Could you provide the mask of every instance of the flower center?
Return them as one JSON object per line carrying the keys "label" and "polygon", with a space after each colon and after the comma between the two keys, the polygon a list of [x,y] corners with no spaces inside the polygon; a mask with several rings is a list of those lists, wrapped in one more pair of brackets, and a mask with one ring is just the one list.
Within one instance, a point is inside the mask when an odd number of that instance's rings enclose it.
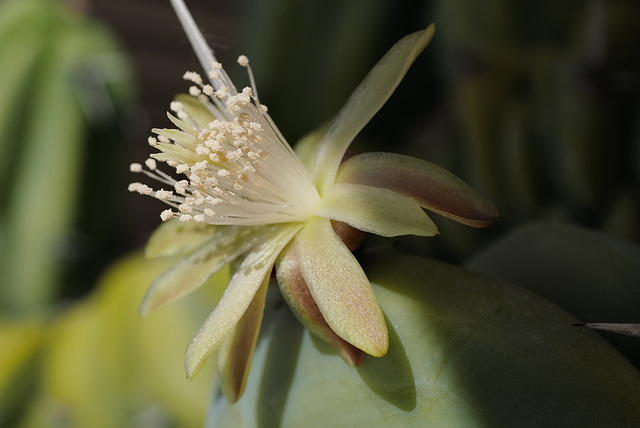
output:
{"label": "flower center", "polygon": [[[242,56],[237,61],[248,69],[252,87],[245,87],[239,94],[219,63],[213,63],[209,76],[213,85],[204,84],[201,76],[193,72],[186,72],[184,78],[195,84],[189,90],[191,96],[170,104],[176,116],[169,114],[169,118],[180,130],[154,129],[157,137],[150,137],[149,143],[160,151],[145,162],[146,170],[139,164],[131,164],[131,172],[141,172],[172,187],[172,190],[155,190],[141,183],[131,183],[129,190],[156,197],[174,208],[162,212],[161,217],[164,221],[177,216],[183,222],[193,221],[224,225],[252,225],[304,221],[310,218],[320,198],[306,169],[267,113],[267,107],[259,103],[252,73],[246,57]],[[187,178],[179,181],[158,169],[156,161],[164,162]]]}

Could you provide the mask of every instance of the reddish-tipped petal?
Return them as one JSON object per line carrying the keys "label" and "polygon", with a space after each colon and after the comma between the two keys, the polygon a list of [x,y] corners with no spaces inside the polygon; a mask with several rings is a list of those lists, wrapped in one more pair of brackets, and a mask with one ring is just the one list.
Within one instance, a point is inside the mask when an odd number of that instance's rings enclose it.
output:
{"label": "reddish-tipped petal", "polygon": [[216,353],[218,373],[222,392],[230,403],[236,402],[243,393],[250,369],[251,363],[262,321],[270,275],[266,275],[249,306],[242,317],[229,333],[227,337],[221,345]]}
{"label": "reddish-tipped petal", "polygon": [[388,348],[388,333],[383,313],[376,299],[370,283],[355,257],[336,235],[329,220],[321,217],[313,217],[299,233],[293,243],[299,254],[299,264],[302,275],[316,304],[330,328],[343,339],[358,348],[373,356],[384,356]]}
{"label": "reddish-tipped petal", "polygon": [[322,315],[309,290],[300,270],[299,255],[295,245],[289,245],[281,254],[276,264],[276,268],[278,283],[280,289],[291,310],[301,323],[313,333],[334,347],[341,356],[348,363],[355,366],[362,364],[363,352],[338,336],[329,326]]}
{"label": "reddish-tipped petal", "polygon": [[332,220],[331,223],[333,229],[336,234],[349,250],[353,252],[355,250],[359,247],[363,240],[365,236],[365,232],[362,231],[351,226],[346,223]]}
{"label": "reddish-tipped petal", "polygon": [[462,180],[446,170],[438,166],[423,160],[399,154],[372,152],[353,156],[342,164],[336,178],[336,182],[360,184],[387,189],[412,198],[423,207],[444,216],[469,226],[476,227],[486,227],[492,224],[498,217],[498,211],[492,203],[483,197]]}

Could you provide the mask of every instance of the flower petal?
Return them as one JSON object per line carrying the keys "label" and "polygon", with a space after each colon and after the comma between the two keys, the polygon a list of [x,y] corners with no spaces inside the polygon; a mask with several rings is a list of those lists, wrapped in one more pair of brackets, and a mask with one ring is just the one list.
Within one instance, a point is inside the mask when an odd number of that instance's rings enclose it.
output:
{"label": "flower petal", "polygon": [[260,242],[256,244],[252,251],[247,254],[239,261],[234,273],[218,305],[210,315],[188,345],[186,350],[185,365],[187,378],[192,378],[202,366],[208,357],[215,351],[227,334],[236,324],[243,315],[253,299],[258,288],[270,273],[276,258],[279,253],[301,228],[300,224],[286,224],[271,227],[269,231],[261,236]]}
{"label": "flower petal", "polygon": [[194,222],[183,223],[176,220],[171,220],[162,223],[157,227],[149,239],[145,248],[145,256],[149,258],[164,257],[180,255],[188,253],[194,250],[212,237],[213,233],[217,230],[217,226]]}
{"label": "flower petal", "polygon": [[218,371],[222,392],[230,403],[236,402],[242,394],[245,387],[263,316],[265,302],[270,276],[266,275],[249,306],[242,317],[229,333],[227,337],[220,346],[216,354]]}
{"label": "flower petal", "polygon": [[176,265],[154,280],[147,292],[141,304],[139,311],[141,316],[145,316],[176,300],[193,291],[203,284],[213,274],[253,246],[263,233],[259,228],[249,227],[228,227],[219,227],[206,243]]}
{"label": "flower petal", "polygon": [[300,322],[310,331],[334,347],[344,360],[351,365],[356,366],[362,364],[363,352],[338,336],[328,325],[314,300],[302,275],[300,268],[300,255],[296,245],[289,245],[281,254],[276,264],[277,281],[282,294],[291,310]]}
{"label": "flower petal", "polygon": [[312,168],[320,144],[328,129],[328,125],[324,125],[305,135],[296,143],[294,149],[304,166],[309,170]]}
{"label": "flower petal", "polygon": [[293,243],[300,255],[299,259],[301,272],[314,300],[331,329],[344,340],[373,356],[384,356],[388,348],[388,333],[383,314],[367,278],[354,256],[339,239],[333,231],[330,220],[319,217],[313,217],[300,232]]}
{"label": "flower petal", "polygon": [[388,237],[411,234],[421,236],[433,236],[437,234],[437,228],[417,202],[410,198],[390,190],[358,184],[336,183],[328,189],[316,211],[316,215],[344,222],[360,230]]}
{"label": "flower petal", "polygon": [[321,194],[325,191],[333,181],[346,150],[356,136],[388,99],[394,91],[416,58],[426,48],[433,36],[435,27],[432,23],[426,30],[408,35],[396,43],[372,69],[362,82],[355,90],[332,123],[327,133],[317,146],[315,160],[310,172]]}
{"label": "flower petal", "polygon": [[206,107],[206,106],[197,99],[192,96],[185,94],[178,94],[175,99],[175,100],[183,104],[184,110],[201,128],[205,128],[209,123],[215,120],[215,116]]}
{"label": "flower petal", "polygon": [[462,180],[446,170],[438,166],[423,160],[398,154],[369,152],[351,157],[341,165],[336,181],[343,183],[354,183],[388,189],[414,199],[423,207],[451,219],[472,227],[486,227],[492,224],[498,217],[498,211],[492,203],[483,197]]}

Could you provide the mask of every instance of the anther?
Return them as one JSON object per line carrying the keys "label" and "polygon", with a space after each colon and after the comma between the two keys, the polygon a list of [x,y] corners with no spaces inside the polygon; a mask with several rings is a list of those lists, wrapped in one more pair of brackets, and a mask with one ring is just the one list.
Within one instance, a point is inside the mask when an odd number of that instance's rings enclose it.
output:
{"label": "anther", "polygon": [[156,159],[148,158],[145,162],[145,164],[149,170],[153,171],[154,170],[157,168],[157,164],[155,160]]}
{"label": "anther", "polygon": [[171,219],[174,218],[175,214],[171,209],[168,209],[161,212],[160,216],[163,222]]}
{"label": "anther", "polygon": [[244,55],[240,55],[237,60],[238,64],[244,67],[246,67],[249,65],[249,61],[247,57]]}
{"label": "anther", "polygon": [[170,199],[173,195],[173,192],[162,189],[157,191],[156,190],[155,197],[158,199],[162,200],[166,200]]}

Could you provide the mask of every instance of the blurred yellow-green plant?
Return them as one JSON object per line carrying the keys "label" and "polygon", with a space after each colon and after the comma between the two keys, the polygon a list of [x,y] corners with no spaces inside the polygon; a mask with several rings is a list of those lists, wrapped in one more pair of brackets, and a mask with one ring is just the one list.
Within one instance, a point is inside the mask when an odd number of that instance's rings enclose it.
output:
{"label": "blurred yellow-green plant", "polygon": [[209,280],[206,287],[185,301],[141,322],[137,309],[147,287],[151,280],[174,263],[173,259],[148,261],[140,254],[133,254],[119,261],[102,277],[93,293],[46,322],[1,323],[0,338],[3,344],[0,354],[0,422],[3,426],[28,427],[133,427],[166,426],[201,427],[212,392],[210,383],[214,367],[208,367],[201,377],[191,382],[185,382],[183,369],[184,349],[187,340],[219,297],[228,279],[228,271],[224,270]]}

